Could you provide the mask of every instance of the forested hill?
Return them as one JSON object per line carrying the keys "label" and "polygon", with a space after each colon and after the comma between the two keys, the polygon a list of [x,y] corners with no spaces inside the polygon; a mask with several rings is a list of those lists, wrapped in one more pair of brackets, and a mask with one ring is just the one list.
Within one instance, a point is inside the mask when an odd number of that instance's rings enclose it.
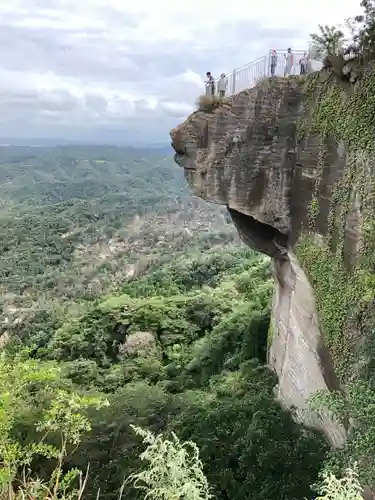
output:
{"label": "forested hill", "polygon": [[122,202],[134,203],[141,191],[147,207],[163,198],[166,199],[172,196],[187,194],[181,174],[170,160],[170,152],[166,150],[139,150],[134,148],[65,146],[47,148],[33,147],[0,147],[0,168],[1,195],[6,204],[22,214],[26,208],[68,202],[73,206],[77,200],[86,201],[105,197],[107,205],[113,202],[111,196],[122,196]]}
{"label": "forested hill", "polygon": [[3,302],[3,318],[8,322],[20,321],[36,309],[46,309],[52,300],[81,302],[117,288],[118,283],[161,258],[195,243],[197,238],[206,240],[206,245],[217,243],[223,239],[230,243],[236,236],[221,210],[192,198],[186,188],[181,170],[174,165],[171,151],[162,149],[145,149],[83,146],[45,147],[0,147],[0,290]]}
{"label": "forested hill", "polygon": [[[270,260],[242,246],[225,210],[192,197],[185,186],[182,170],[175,166],[170,151],[78,146],[49,148],[0,147],[0,292],[1,296],[0,341],[0,496],[7,499],[26,498],[61,500],[81,498],[82,492],[71,493],[79,483],[76,477],[90,465],[85,498],[117,499],[122,486],[124,498],[144,499],[144,493],[122,482],[145,466],[138,457],[144,448],[130,424],[156,432],[175,433],[182,439],[193,440],[201,450],[202,465],[216,500],[284,500],[313,498],[310,487],[316,480],[328,447],[318,434],[295,423],[292,418],[273,398],[276,380],[265,365],[271,306],[272,286]],[[19,496],[8,496],[17,487]]]}

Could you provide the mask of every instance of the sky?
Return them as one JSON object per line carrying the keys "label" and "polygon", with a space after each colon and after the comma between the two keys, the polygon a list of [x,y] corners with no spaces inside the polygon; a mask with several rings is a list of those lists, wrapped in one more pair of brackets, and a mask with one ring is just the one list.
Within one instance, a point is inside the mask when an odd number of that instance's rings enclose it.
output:
{"label": "sky", "polygon": [[300,0],[256,2],[240,0],[101,0],[0,0],[0,138],[29,138],[128,143],[145,142],[168,142],[168,130],[180,122],[193,110],[196,99],[202,93],[205,71],[211,71],[215,76],[241,66],[267,53],[272,48],[284,50],[288,47],[303,50],[308,46],[309,33],[316,31],[318,24],[336,24],[359,12],[359,0],[316,0],[304,3]]}

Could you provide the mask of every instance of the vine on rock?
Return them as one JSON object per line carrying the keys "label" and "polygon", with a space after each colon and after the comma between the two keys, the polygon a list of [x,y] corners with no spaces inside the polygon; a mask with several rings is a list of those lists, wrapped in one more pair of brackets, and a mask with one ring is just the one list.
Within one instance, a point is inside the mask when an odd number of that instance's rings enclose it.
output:
{"label": "vine on rock", "polygon": [[366,151],[369,155],[375,152],[374,130],[375,126],[375,71],[373,70],[365,75],[356,85],[345,85],[338,82],[328,73],[316,73],[306,80],[305,89],[305,96],[310,103],[310,132],[315,133],[323,137],[329,137],[344,145],[348,152]]}
{"label": "vine on rock", "polygon": [[[374,201],[375,177],[374,167],[375,145],[375,70],[367,72],[355,85],[337,80],[329,71],[323,71],[310,75],[305,82],[305,107],[308,111],[300,122],[303,137],[314,135],[320,138],[320,146],[313,197],[310,204],[309,223],[309,231],[314,231],[316,219],[319,213],[318,188],[324,166],[324,149],[321,144],[328,146],[329,142],[343,146],[346,154],[346,166],[342,177],[333,188],[331,203],[328,215],[327,248],[317,248],[311,235],[302,236],[297,246],[297,251],[314,287],[322,329],[333,354],[335,364],[342,381],[348,380],[357,349],[358,335],[348,323],[355,324],[360,330],[359,319],[366,304],[375,297],[375,280],[371,273],[375,271],[374,259],[375,243],[375,205]],[[361,247],[360,258],[356,265],[349,272],[343,256],[348,214],[355,200],[359,202],[362,219]],[[330,249],[334,233],[335,237],[334,253]],[[360,331],[361,337],[368,338],[366,332]]]}

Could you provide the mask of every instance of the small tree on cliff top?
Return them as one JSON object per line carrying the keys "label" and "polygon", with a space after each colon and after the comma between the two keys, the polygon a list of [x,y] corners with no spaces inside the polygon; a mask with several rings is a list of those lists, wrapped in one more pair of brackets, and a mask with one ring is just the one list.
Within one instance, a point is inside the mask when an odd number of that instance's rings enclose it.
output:
{"label": "small tree on cliff top", "polygon": [[[326,26],[319,25],[319,31],[310,35],[311,40],[309,45],[311,57],[322,61],[328,56],[343,54],[348,56],[347,60],[351,59],[356,61],[365,66],[371,61],[375,61],[375,0],[362,0],[360,4],[362,9],[362,13],[346,20],[342,26]],[[348,32],[348,38],[345,37],[344,32]]]}
{"label": "small tree on cliff top", "polygon": [[353,34],[352,42],[348,48],[349,53],[362,57],[364,64],[375,59],[375,0],[362,0],[360,4],[364,12],[354,18],[357,25]]}
{"label": "small tree on cliff top", "polygon": [[333,55],[338,55],[342,50],[345,39],[344,33],[339,29],[333,26],[324,25],[326,26],[319,25],[319,32],[310,34],[311,40],[309,46],[309,51],[312,58],[323,61],[326,56]]}

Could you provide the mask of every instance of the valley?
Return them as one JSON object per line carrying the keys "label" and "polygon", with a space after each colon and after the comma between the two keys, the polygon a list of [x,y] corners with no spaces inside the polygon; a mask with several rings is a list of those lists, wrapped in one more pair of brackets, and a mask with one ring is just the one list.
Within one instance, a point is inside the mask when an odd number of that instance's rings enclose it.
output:
{"label": "valley", "polygon": [[15,446],[21,451],[10,473],[16,477],[26,451],[33,448],[30,475],[50,482],[55,465],[49,451],[42,445],[39,422],[46,418],[48,446],[56,445],[60,434],[65,441],[62,472],[91,469],[84,494],[89,498],[118,498],[120,489],[133,498],[142,498],[142,492],[122,482],[140,469],[141,444],[129,424],[157,432],[174,433],[184,440],[193,440],[200,449],[203,466],[215,498],[226,500],[311,498],[310,486],[317,476],[328,447],[318,432],[299,426],[274,398],[275,377],[265,365],[273,285],[269,259],[242,245],[225,209],[192,197],[170,151],[122,148],[64,146],[55,148],[6,147],[0,149],[1,335],[3,351],[0,363],[0,397],[10,405],[0,439],[0,446],[9,451]]}

